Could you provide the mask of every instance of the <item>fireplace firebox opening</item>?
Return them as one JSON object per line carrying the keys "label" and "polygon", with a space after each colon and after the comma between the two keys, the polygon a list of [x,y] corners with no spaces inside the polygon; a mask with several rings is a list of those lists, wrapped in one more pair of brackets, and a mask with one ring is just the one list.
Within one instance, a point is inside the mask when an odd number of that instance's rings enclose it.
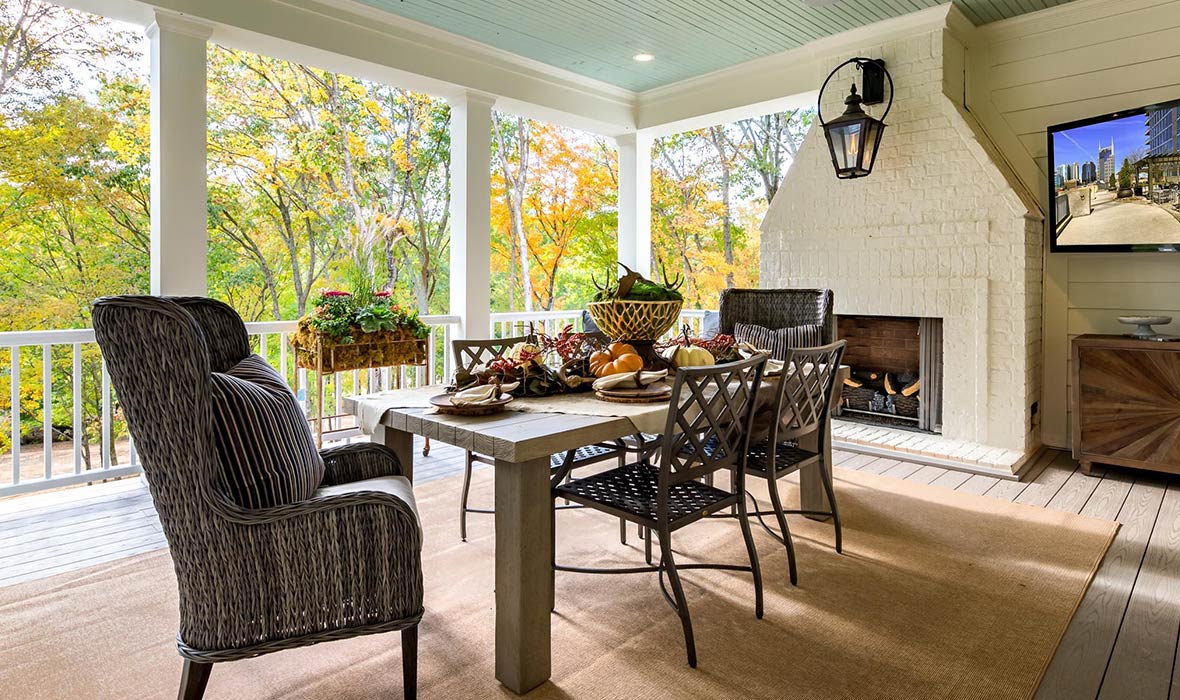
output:
{"label": "fireplace firebox opening", "polygon": [[851,368],[851,374],[844,384],[839,414],[850,419],[891,427],[904,427],[935,433],[941,433],[942,395],[942,320],[937,318],[852,315],[840,315],[837,319],[837,335],[848,342],[843,362]]}

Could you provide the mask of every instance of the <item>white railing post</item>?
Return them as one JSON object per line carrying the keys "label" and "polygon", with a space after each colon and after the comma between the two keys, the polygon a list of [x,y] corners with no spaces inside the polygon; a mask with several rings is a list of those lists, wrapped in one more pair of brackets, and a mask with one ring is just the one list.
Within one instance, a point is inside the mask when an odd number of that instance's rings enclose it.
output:
{"label": "white railing post", "polygon": [[50,479],[53,475],[52,425],[52,345],[45,343],[42,347],[42,367],[43,375],[42,379],[43,441],[43,459],[44,479]]}
{"label": "white railing post", "polygon": [[12,480],[13,485],[19,484],[21,475],[21,416],[20,393],[20,365],[21,355],[19,346],[15,345],[10,348],[10,388],[11,414]]}
{"label": "white railing post", "polygon": [[150,120],[151,164],[151,216],[150,265],[152,294],[206,295],[207,289],[206,86],[207,42],[212,32],[212,27],[175,14],[156,9],[153,22],[147,29],[151,53]]}
{"label": "white railing post", "polygon": [[73,470],[75,474],[80,474],[82,470],[82,441],[85,437],[84,433],[82,397],[82,343],[76,341],[72,346],[72,424],[73,446]]}
{"label": "white railing post", "polygon": [[491,220],[491,139],[493,98],[481,94],[468,93],[450,101],[451,111],[451,219],[450,298],[451,313],[460,316],[460,337],[478,338],[485,337],[491,332],[490,307]]}
{"label": "white railing post", "polygon": [[643,132],[635,132],[617,137],[619,170],[618,185],[618,259],[632,269],[645,275],[650,275],[652,266],[651,251],[651,160],[652,136]]}

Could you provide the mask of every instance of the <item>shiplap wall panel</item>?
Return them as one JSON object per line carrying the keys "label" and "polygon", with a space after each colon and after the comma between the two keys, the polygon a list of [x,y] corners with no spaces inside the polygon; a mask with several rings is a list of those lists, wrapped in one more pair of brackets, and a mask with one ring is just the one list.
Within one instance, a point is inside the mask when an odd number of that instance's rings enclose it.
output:
{"label": "shiplap wall panel", "polygon": [[[1000,25],[993,27],[996,38],[991,45],[993,67],[1001,71],[1013,71],[1015,64],[1042,57],[1068,55],[1069,51],[1084,48],[1084,44],[1078,41],[1079,33],[1089,36],[1092,45],[1175,25],[1167,14],[1159,11],[1175,0],[1103,0],[1103,2],[1076,5],[1045,22],[1037,22],[1038,18],[1028,18],[1028,24],[1005,33],[1005,28]],[[1003,84],[1013,84],[1012,76],[1020,77],[1017,71],[1009,74],[1001,72],[996,76]],[[1096,25],[1101,25],[1101,30],[1096,32]]]}
{"label": "shiplap wall panel", "polygon": [[[1132,276],[1131,280],[1113,282],[1077,282],[1070,280],[1068,290],[1071,308],[1101,309],[1139,308],[1152,309],[1174,308],[1180,305],[1180,282],[1140,282],[1137,276]],[[1126,264],[1116,259],[1111,264]]]}
{"label": "shiplap wall panel", "polygon": [[[1083,1],[1057,10],[994,25],[982,30],[989,40],[983,74],[973,76],[985,86],[985,95],[999,120],[984,126],[1011,133],[1041,174],[1047,169],[1046,128],[1052,125],[1180,98],[1180,0]],[[1068,447],[1069,340],[1082,333],[1124,333],[1117,316],[1144,313],[1170,315],[1180,321],[1180,254],[1052,254],[1046,259],[1045,354],[1044,420],[1043,436],[1054,446]],[[1158,330],[1180,334],[1180,324],[1176,321]],[[1046,205],[1047,187],[1041,185],[1034,194]]]}
{"label": "shiplap wall panel", "polygon": [[1180,335],[1180,300],[1177,300],[1175,309],[1159,308],[1154,309],[1132,308],[1094,309],[1086,308],[1073,308],[1068,311],[1067,327],[1070,337],[1091,333],[1106,334],[1124,334],[1130,329],[1117,321],[1118,316],[1141,315],[1147,312],[1173,317],[1172,323],[1153,327],[1159,332],[1174,335]]}

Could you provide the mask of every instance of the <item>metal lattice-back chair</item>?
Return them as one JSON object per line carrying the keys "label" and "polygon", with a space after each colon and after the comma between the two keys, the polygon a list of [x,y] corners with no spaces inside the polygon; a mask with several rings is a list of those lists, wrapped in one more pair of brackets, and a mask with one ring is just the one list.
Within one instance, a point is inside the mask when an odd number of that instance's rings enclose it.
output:
{"label": "metal lattice-back chair", "polygon": [[[794,548],[785,515],[790,514],[831,516],[834,524],[836,552],[842,552],[842,532],[831,475],[822,463],[825,442],[828,438],[824,428],[846,343],[842,340],[821,347],[794,349],[790,351],[784,375],[780,380],[771,412],[772,421],[768,437],[750,445],[747,473],[750,477],[766,479],[773,510],[768,512],[756,508],[752,515],[757,516],[765,529],[785,546],[788,556],[791,584],[797,584],[797,571]],[[804,468],[818,468],[831,511],[784,510],[778,490],[778,479]],[[818,450],[814,452],[800,447],[799,439],[819,433]],[[779,532],[773,531],[761,517],[772,514],[777,518]]]}
{"label": "metal lattice-back chair", "polygon": [[[744,479],[751,427],[766,358],[763,354],[731,364],[678,369],[657,466],[642,460],[562,484],[566,474],[560,470],[552,480],[554,499],[563,498],[627,520],[658,534],[661,555],[658,565],[610,570],[565,566],[554,563],[554,570],[588,573],[627,573],[658,572],[662,592],[682,622],[689,665],[695,668],[697,660],[690,616],[678,570],[703,568],[748,571],[754,576],[756,617],[762,618],[763,606],[761,574],[745,508]],[[737,510],[750,565],[700,563],[676,566],[670,534],[701,519],[729,508]],[[732,473],[732,490],[727,491],[707,483],[716,472],[725,471]],[[671,589],[670,594],[663,580],[666,573]]]}
{"label": "metal lattice-back chair", "polygon": [[752,324],[772,329],[818,324],[822,326],[822,342],[829,343],[836,341],[836,329],[833,292],[828,289],[743,289],[735,288],[722,291],[719,304],[720,333],[733,335],[736,323]]}
{"label": "metal lattice-back chair", "polygon": [[[483,340],[460,339],[452,341],[452,347],[457,366],[461,371],[470,372],[476,367],[501,357],[512,346],[522,342],[536,343],[536,337],[530,334],[515,337]],[[576,468],[611,458],[616,458],[621,466],[625,461],[626,449],[621,441],[615,444],[597,444],[584,446],[564,453],[551,455],[551,468],[555,470],[565,467]],[[494,509],[473,508],[469,506],[469,495],[474,463],[493,465],[495,460],[468,450],[465,452],[464,475],[460,501],[460,534],[463,541],[467,540],[467,513],[494,514]],[[620,537],[625,545],[626,539],[625,529],[620,528]]]}
{"label": "metal lattice-back chair", "polygon": [[215,442],[211,372],[225,372],[250,354],[248,336],[239,315],[223,303],[201,298],[128,296],[99,299],[93,306],[93,326],[123,412],[136,445],[173,560],[179,590],[180,624],[176,640],[184,665],[179,696],[183,700],[201,699],[214,663],[227,662],[316,643],[401,630],[405,697],[416,695],[417,626],[423,613],[422,537],[411,487],[394,453],[371,442],[322,450],[326,473],[319,489],[307,500],[265,509],[246,509],[230,500],[219,485],[222,466]]}

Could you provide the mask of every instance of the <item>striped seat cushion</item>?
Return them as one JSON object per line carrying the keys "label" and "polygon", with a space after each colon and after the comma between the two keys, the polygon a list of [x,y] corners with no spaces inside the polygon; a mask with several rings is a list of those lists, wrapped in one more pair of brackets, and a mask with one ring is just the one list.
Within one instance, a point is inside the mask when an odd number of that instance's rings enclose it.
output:
{"label": "striped seat cushion", "polygon": [[785,361],[791,349],[817,347],[822,345],[822,324],[810,324],[778,329],[770,329],[754,324],[735,323],[734,336],[737,343],[746,342],[761,350],[769,350],[774,359]]}
{"label": "striped seat cushion", "polygon": [[212,373],[213,414],[216,443],[222,467],[222,486],[232,500],[246,508],[266,508],[308,499],[319,486],[324,473],[324,465],[306,419],[296,399],[281,376],[259,355],[250,355],[224,373]]}

